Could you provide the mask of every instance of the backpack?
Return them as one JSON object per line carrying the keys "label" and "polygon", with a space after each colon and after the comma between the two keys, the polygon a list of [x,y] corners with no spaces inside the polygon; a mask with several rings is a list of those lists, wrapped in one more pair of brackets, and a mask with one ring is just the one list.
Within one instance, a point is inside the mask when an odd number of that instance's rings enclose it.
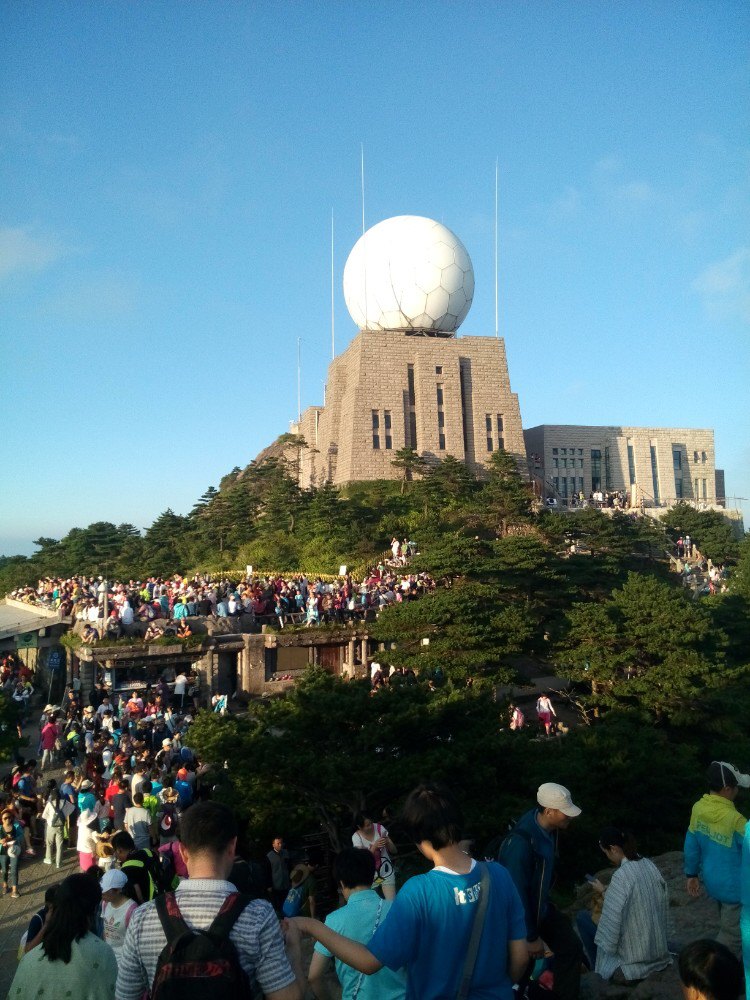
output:
{"label": "backpack", "polygon": [[175,888],[175,884],[176,872],[173,851],[173,844],[169,851],[155,851],[159,864],[158,876],[155,880],[157,893],[164,892],[169,892]]}
{"label": "backpack", "polygon": [[246,896],[236,893],[227,896],[213,922],[206,930],[192,930],[182,918],[174,893],[170,892],[156,898],[156,908],[167,942],[159,957],[150,995],[151,1000],[242,1000],[251,994],[247,977],[240,965],[236,949],[229,937],[231,929],[249,902]]}
{"label": "backpack", "polygon": [[288,918],[298,916],[305,900],[306,891],[304,882],[297,886],[290,889],[284,901],[282,908],[283,915]]}
{"label": "backpack", "polygon": [[164,811],[159,823],[159,831],[162,836],[167,837],[173,836],[175,832],[176,822],[176,811],[173,805],[168,804],[164,806]]}

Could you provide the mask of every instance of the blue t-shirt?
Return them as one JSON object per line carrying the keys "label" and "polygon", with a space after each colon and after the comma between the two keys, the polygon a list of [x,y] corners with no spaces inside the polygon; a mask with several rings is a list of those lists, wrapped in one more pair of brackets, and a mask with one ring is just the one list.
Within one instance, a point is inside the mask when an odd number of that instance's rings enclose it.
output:
{"label": "blue t-shirt", "polygon": [[[466,876],[437,869],[407,881],[396,898],[385,921],[378,929],[367,947],[381,963],[391,969],[406,967],[408,979],[407,997],[411,1000],[444,1000],[455,997],[459,988],[480,891],[481,869],[476,864]],[[508,973],[508,941],[526,939],[526,930],[523,905],[508,872],[497,863],[489,863],[490,891],[482,936],[473,973],[469,996],[474,1000],[512,1000],[512,983]]]}
{"label": "blue t-shirt", "polygon": [[[379,927],[384,920],[392,905],[392,901],[383,900],[374,890],[368,889],[353,893],[345,906],[329,914],[325,921],[327,926],[348,938],[366,945],[371,939],[380,907]],[[342,987],[342,1000],[349,1000],[355,993],[357,983],[361,980],[356,1000],[404,1000],[406,993],[406,978],[404,970],[395,972],[385,967],[373,976],[362,975],[356,970],[337,959],[335,963],[336,973]],[[316,951],[330,959],[331,953],[319,942],[314,945]]]}

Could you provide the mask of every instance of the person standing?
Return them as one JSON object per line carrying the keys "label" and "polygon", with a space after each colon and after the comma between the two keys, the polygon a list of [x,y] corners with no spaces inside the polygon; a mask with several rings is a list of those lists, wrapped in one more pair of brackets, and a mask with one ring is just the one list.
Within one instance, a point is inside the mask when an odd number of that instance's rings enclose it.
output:
{"label": "person standing", "polygon": [[524,907],[526,924],[527,971],[529,975],[535,961],[545,956],[545,945],[553,951],[555,992],[561,1000],[576,1000],[579,994],[582,945],[568,918],[558,911],[550,901],[550,891],[553,881],[559,831],[567,828],[572,820],[581,814],[581,809],[573,803],[570,791],[560,784],[549,782],[538,786],[537,806],[525,813],[501,843],[497,860],[506,867],[519,893]]}
{"label": "person standing", "polygon": [[730,763],[713,760],[707,773],[709,790],[693,807],[684,846],[684,858],[687,893],[693,897],[699,897],[701,880],[708,896],[717,902],[719,926],[714,939],[727,946],[738,958],[741,953],[740,925],[742,844],[747,821],[734,805],[740,788],[750,788],[750,776],[742,773]]}
{"label": "person standing", "polygon": [[271,907],[266,901],[237,898],[235,886],[227,879],[234,863],[238,830],[233,814],[225,805],[210,800],[193,805],[182,817],[181,848],[189,872],[176,891],[139,907],[130,921],[120,958],[115,995],[116,1000],[139,1000],[152,989],[160,957],[167,944],[166,927],[170,918],[182,919],[191,931],[208,929],[220,912],[233,919],[228,935],[240,967],[251,983],[256,983],[268,1000],[301,1000],[306,983],[302,968],[298,933],[291,927],[287,933],[286,950],[279,923]]}
{"label": "person standing", "polygon": [[284,901],[291,885],[289,869],[289,852],[285,849],[283,838],[277,835],[272,842],[272,848],[266,855],[270,871],[270,883],[269,887],[272,904],[277,913],[281,914]]}
{"label": "person standing", "polygon": [[114,993],[117,970],[117,963],[112,949],[91,930],[101,900],[101,892],[97,881],[83,874],[74,874],[65,879],[56,891],[52,914],[44,927],[44,934],[40,945],[27,952],[21,960],[8,994],[12,998],[70,997],[79,1000],[110,1000]]}
{"label": "person standing", "polygon": [[112,868],[103,875],[100,885],[102,893],[102,920],[104,940],[112,949],[118,962],[121,954],[127,929],[138,904],[124,894],[123,890],[128,882],[127,874],[118,869]]}
{"label": "person standing", "polygon": [[64,835],[67,821],[74,811],[74,806],[66,797],[61,795],[57,787],[52,787],[41,817],[45,823],[45,851],[44,864],[52,864],[52,851],[55,850],[55,863],[58,870],[61,866]]}
{"label": "person standing", "polygon": [[556,713],[552,704],[551,700],[546,692],[543,692],[537,700],[536,709],[537,714],[540,724],[543,725],[547,736],[551,734],[552,716],[556,717]]}
{"label": "person standing", "polygon": [[394,900],[396,893],[395,870],[390,856],[397,853],[396,846],[390,838],[387,829],[379,823],[375,823],[365,814],[360,812],[354,815],[354,823],[356,829],[352,836],[352,843],[354,847],[362,848],[368,850],[372,853],[375,863],[375,874],[372,886],[373,890],[380,887],[385,899]]}
{"label": "person standing", "polygon": [[[324,924],[343,936],[366,945],[387,916],[392,904],[390,900],[382,900],[371,887],[375,874],[375,862],[372,853],[364,848],[344,848],[336,858],[334,864],[334,875],[346,905],[328,915]],[[342,1000],[404,1000],[406,993],[406,978],[401,970],[393,972],[385,967],[369,978],[337,959],[335,963],[336,974],[342,986]],[[325,973],[333,956],[319,941],[315,946],[309,973],[309,980],[318,1000],[330,1000],[325,981]]]}
{"label": "person standing", "polygon": [[[384,966],[393,971],[406,968],[408,997],[429,1000],[457,996],[464,975],[469,979],[468,998],[513,999],[513,982],[518,980],[526,965],[525,927],[522,903],[506,869],[494,863],[480,865],[461,849],[463,817],[455,800],[448,790],[435,784],[423,784],[412,791],[406,800],[401,819],[419,850],[434,866],[430,872],[410,878],[396,897],[385,920],[381,922],[366,946],[311,918],[297,917],[289,921],[319,941],[330,954],[367,977],[377,974]],[[466,959],[480,900],[485,891],[486,909],[472,969],[466,970]]]}

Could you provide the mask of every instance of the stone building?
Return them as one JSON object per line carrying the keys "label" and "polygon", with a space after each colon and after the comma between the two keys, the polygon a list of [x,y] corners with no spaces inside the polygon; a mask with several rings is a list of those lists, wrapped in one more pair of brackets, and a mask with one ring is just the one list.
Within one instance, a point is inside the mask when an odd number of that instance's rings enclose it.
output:
{"label": "stone building", "polygon": [[[695,501],[709,506],[724,503],[723,472],[715,468],[714,432],[708,429],[662,428],[607,426],[540,425],[524,431],[527,456],[534,480],[541,485],[547,495],[565,501],[581,492],[587,497],[598,490],[605,492],[623,491],[629,495],[633,505],[642,503],[648,507],[668,506],[681,500]],[[717,496],[717,481],[721,487]]]}
{"label": "stone building", "polygon": [[344,272],[344,292],[349,312],[360,330],[346,350],[330,364],[324,406],[307,408],[294,428],[307,442],[299,460],[301,486],[400,477],[404,474],[391,464],[398,449],[411,448],[430,463],[452,454],[480,476],[492,452],[504,447],[525,467],[525,455],[518,397],[511,392],[504,343],[500,338],[455,336],[470,307],[474,291],[474,274],[468,252],[456,235],[435,220],[403,215],[378,224],[362,236],[350,254]]}
{"label": "stone building", "polygon": [[518,396],[511,391],[503,340],[485,337],[452,338],[410,335],[402,331],[362,330],[329,367],[325,406],[306,409],[297,428],[309,446],[301,452],[301,486],[319,485],[327,479],[336,484],[360,480],[400,478],[402,473],[391,464],[397,450],[410,447],[428,461],[437,461],[449,454],[466,463],[472,472],[481,474],[491,453],[501,447],[523,459],[524,445]]}

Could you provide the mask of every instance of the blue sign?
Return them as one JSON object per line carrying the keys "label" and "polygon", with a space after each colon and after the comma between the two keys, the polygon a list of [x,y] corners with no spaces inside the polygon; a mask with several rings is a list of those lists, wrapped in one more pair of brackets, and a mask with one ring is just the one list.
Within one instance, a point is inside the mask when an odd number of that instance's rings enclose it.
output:
{"label": "blue sign", "polygon": [[47,668],[50,672],[54,673],[60,670],[63,664],[63,659],[60,651],[53,650],[48,654]]}

